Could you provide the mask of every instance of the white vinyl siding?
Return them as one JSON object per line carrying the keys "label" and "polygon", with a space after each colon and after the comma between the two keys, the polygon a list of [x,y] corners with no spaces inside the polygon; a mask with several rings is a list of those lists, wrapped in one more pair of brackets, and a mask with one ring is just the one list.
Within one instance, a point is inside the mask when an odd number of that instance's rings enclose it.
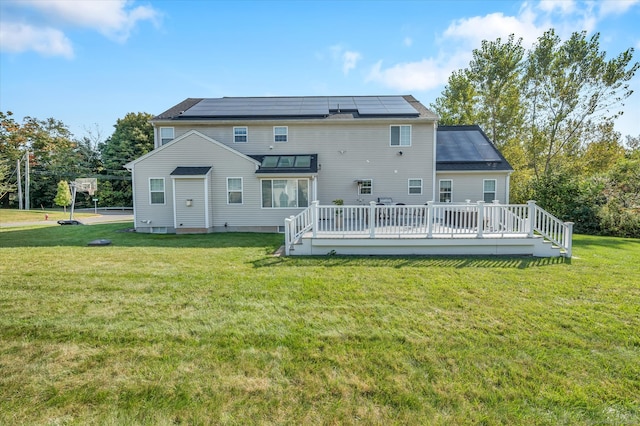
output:
{"label": "white vinyl siding", "polygon": [[227,204],[243,204],[243,181],[241,177],[236,178],[227,178]]}
{"label": "white vinyl siding", "polygon": [[390,125],[390,145],[394,147],[404,147],[411,146],[411,125]]}
{"label": "white vinyl siding", "polygon": [[173,140],[175,136],[175,131],[173,127],[160,127],[159,131],[160,133],[161,145],[164,145],[169,142]]}
{"label": "white vinyl siding", "polygon": [[483,200],[487,203],[493,202],[496,198],[496,187],[497,187],[495,179],[485,179],[483,182]]}
{"label": "white vinyl siding", "polygon": [[273,127],[274,137],[274,142],[277,143],[281,143],[288,142],[288,127],[286,126],[275,126]]}
{"label": "white vinyl siding", "polygon": [[409,179],[408,182],[408,194],[411,195],[422,195],[423,189],[423,180],[421,179]]}
{"label": "white vinyl siding", "polygon": [[440,180],[439,183],[439,202],[451,202],[452,200],[452,180]]}
{"label": "white vinyl siding", "polygon": [[165,182],[164,178],[149,178],[149,203],[154,204],[165,205]]}
{"label": "white vinyl siding", "polygon": [[234,136],[234,143],[244,143],[248,142],[248,127],[235,127],[233,128]]}
{"label": "white vinyl siding", "polygon": [[264,179],[261,181],[262,191],[262,208],[289,208],[308,207],[309,201],[309,181],[306,179]]}

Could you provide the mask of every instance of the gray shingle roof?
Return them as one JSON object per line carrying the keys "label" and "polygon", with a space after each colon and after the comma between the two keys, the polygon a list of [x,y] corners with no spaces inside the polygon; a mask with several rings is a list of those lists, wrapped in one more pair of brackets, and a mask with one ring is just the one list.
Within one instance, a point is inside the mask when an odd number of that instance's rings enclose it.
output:
{"label": "gray shingle roof", "polygon": [[206,175],[212,167],[210,165],[205,167],[178,167],[169,174],[172,176],[191,176]]}

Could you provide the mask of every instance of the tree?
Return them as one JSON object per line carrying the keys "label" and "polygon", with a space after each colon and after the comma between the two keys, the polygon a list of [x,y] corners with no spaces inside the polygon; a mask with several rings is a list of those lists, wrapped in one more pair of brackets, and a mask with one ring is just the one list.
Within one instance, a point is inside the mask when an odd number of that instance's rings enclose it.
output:
{"label": "tree", "polygon": [[473,56],[468,68],[454,72],[449,79],[444,91],[432,106],[441,118],[441,123],[446,125],[479,124],[500,149],[517,138],[523,121],[523,114],[520,93],[520,73],[524,51],[521,39],[515,40],[514,34],[510,36],[504,43],[500,38],[494,41],[482,41],[481,48],[473,50]]}
{"label": "tree", "polygon": [[628,83],[639,67],[639,63],[631,63],[633,52],[632,48],[607,61],[605,52],[600,51],[599,33],[587,39],[586,32],[574,32],[564,44],[552,29],[542,35],[527,56],[523,83],[525,95],[523,99],[528,131],[523,136],[524,146],[537,179],[552,174],[565,165],[567,160],[575,155],[582,146],[586,134],[600,123],[607,123],[620,115],[623,102],[632,92]]}
{"label": "tree", "polygon": [[57,188],[57,192],[54,201],[55,204],[64,208],[66,214],[66,206],[69,206],[72,202],[72,197],[69,185],[67,181],[62,180],[58,183]]}
{"label": "tree", "polygon": [[132,192],[129,172],[122,167],[127,163],[145,154],[153,149],[153,128],[149,121],[153,115],[146,113],[129,113],[123,118],[118,120],[113,135],[99,145],[103,167],[103,173],[110,176],[112,193],[107,193],[101,188],[100,193],[101,199],[109,199],[116,205],[128,206],[132,205]]}

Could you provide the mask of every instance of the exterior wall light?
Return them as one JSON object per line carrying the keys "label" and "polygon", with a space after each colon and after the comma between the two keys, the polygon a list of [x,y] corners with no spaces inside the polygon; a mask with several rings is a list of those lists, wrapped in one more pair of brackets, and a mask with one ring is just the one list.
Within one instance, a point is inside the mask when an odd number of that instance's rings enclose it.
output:
{"label": "exterior wall light", "polygon": [[191,207],[193,203],[193,200],[191,199],[186,199],[186,205],[187,207]]}

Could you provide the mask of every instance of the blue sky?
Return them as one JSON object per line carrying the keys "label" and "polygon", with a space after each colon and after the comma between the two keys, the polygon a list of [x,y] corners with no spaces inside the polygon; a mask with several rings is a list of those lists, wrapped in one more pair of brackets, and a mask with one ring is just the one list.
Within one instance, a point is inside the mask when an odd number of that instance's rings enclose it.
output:
{"label": "blue sky", "polygon": [[[236,1],[0,0],[0,111],[12,111],[19,122],[26,115],[43,119],[50,117],[63,121],[78,138],[97,128],[105,139],[112,133],[115,122],[130,112],[159,113],[188,97],[412,94],[425,105],[431,104],[442,91],[452,71],[468,66],[472,50],[479,47],[482,39],[493,40],[514,33],[528,49],[540,34],[553,27],[564,40],[572,31],[600,32],[602,49],[612,56],[634,46],[634,61],[640,60],[640,0],[558,1]],[[616,128],[624,135],[640,136],[640,74],[631,81],[634,91]]]}

